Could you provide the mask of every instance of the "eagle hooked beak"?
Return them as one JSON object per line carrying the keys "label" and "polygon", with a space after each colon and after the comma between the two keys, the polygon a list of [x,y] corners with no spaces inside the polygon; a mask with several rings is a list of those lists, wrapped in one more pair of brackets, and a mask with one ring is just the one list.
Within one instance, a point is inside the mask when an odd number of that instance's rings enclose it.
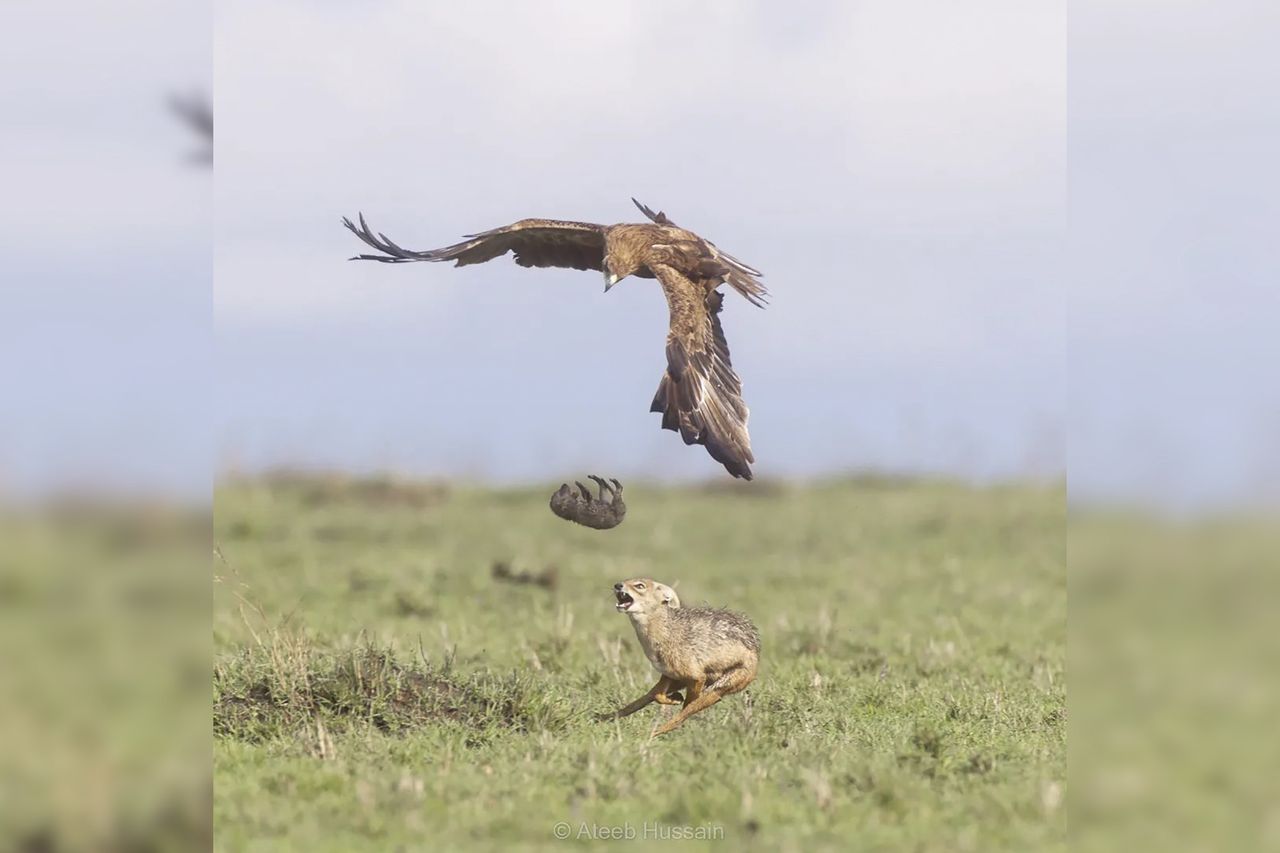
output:
{"label": "eagle hooked beak", "polygon": [[605,285],[604,292],[608,292],[619,280],[619,276],[608,270],[604,271]]}

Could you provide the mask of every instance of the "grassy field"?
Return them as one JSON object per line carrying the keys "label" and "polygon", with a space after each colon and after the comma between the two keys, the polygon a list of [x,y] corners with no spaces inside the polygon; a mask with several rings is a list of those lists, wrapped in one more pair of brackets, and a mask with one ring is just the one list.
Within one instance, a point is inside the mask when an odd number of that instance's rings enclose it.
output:
{"label": "grassy field", "polygon": [[[768,483],[681,489],[627,488],[628,518],[611,532],[582,529],[554,517],[545,504],[552,488],[502,491],[410,482],[280,475],[225,484],[217,493],[215,519],[214,821],[219,849],[417,849],[609,847],[606,832],[665,848],[927,850],[1063,850],[1066,842],[1066,594],[1063,490],[1015,486],[977,490],[949,484],[857,479],[802,487]],[[646,739],[668,710],[654,706],[620,722],[597,723],[590,717],[639,696],[655,679],[626,618],[614,611],[610,585],[635,575],[676,584],[684,602],[730,606],[754,617],[764,640],[758,681],[664,738]],[[531,584],[494,576],[497,563],[542,580]]]}

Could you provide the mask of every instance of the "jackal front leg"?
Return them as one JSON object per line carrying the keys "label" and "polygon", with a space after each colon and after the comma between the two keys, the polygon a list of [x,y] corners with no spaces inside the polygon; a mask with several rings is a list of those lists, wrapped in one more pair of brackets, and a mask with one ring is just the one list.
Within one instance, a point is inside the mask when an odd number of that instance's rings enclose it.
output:
{"label": "jackal front leg", "polygon": [[[636,700],[622,707],[615,712],[598,715],[597,720],[604,721],[618,719],[628,716],[642,709],[653,702],[658,701],[662,704],[671,704],[666,694],[671,685],[671,681],[664,676],[648,692]],[[657,699],[660,694],[662,699]]]}

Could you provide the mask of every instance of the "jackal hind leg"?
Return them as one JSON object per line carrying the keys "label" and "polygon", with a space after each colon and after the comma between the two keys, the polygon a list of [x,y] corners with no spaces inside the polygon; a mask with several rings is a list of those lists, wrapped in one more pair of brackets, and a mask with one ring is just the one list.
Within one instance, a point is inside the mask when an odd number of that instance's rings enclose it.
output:
{"label": "jackal hind leg", "polygon": [[[724,673],[711,685],[704,686],[695,684],[686,693],[686,705],[673,718],[655,730],[650,737],[656,737],[670,732],[682,725],[689,717],[715,704],[725,696],[738,692],[754,680],[756,668],[743,666]],[[696,692],[694,687],[698,688],[693,699],[689,699],[688,694]]]}

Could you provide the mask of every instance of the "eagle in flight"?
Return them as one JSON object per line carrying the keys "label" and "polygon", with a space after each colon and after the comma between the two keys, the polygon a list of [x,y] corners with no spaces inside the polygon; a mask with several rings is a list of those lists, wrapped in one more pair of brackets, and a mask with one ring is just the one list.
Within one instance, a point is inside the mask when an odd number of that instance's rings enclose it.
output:
{"label": "eagle in flight", "polygon": [[741,382],[731,365],[729,351],[718,316],[724,298],[718,287],[725,282],[758,307],[763,307],[767,291],[757,278],[763,274],[719,249],[715,245],[633,199],[650,223],[605,225],[546,219],[528,219],[468,237],[455,245],[428,251],[409,251],[370,229],[361,214],[358,225],[344,217],[344,225],[379,254],[361,254],[351,259],[390,263],[455,261],[457,266],[486,262],[512,251],[516,263],[525,267],[560,267],[603,272],[606,292],[620,280],[630,275],[658,279],[668,302],[670,318],[665,352],[667,365],[649,411],[662,414],[662,428],[678,431],[686,444],[700,444],[734,476],[750,480],[753,459],[747,427],[749,411],[741,396]]}

